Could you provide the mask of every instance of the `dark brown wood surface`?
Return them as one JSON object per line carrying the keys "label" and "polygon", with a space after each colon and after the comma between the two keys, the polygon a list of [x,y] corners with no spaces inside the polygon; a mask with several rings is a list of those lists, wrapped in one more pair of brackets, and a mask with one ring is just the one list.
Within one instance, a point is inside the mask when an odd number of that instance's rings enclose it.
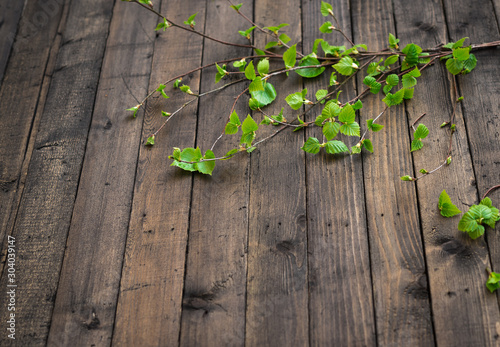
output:
{"label": "dark brown wood surface", "polygon": [[[500,272],[500,226],[475,241],[456,229],[460,216],[444,219],[436,206],[443,188],[463,212],[478,202],[489,187],[500,184],[500,48],[477,51],[478,66],[471,74],[454,77],[437,60],[418,80],[413,100],[389,109],[377,122],[385,126],[382,131],[368,134],[376,152],[348,155],[307,154],[299,148],[310,135],[325,141],[319,127],[294,132],[286,129],[249,154],[241,153],[227,161],[218,161],[212,175],[193,174],[170,166],[173,147],[210,149],[223,130],[236,95],[248,87],[248,80],[199,98],[166,86],[167,100],[156,94],[145,103],[134,120],[127,110],[172,77],[217,61],[255,54],[251,48],[225,45],[177,28],[155,31],[159,18],[136,3],[100,0],[0,0],[0,228],[2,273],[0,279],[0,345],[37,346],[420,346],[500,346],[500,300],[486,289],[487,267]],[[468,36],[470,44],[500,40],[500,0],[460,1],[330,0],[342,31],[356,43],[366,43],[370,50],[386,49],[389,32],[401,39],[400,46],[413,42],[427,48]],[[195,30],[225,41],[262,47],[273,38],[256,30],[250,41],[237,33],[255,24],[267,26],[289,23],[283,30],[300,53],[309,54],[317,37],[336,45],[351,46],[340,33],[322,34],[318,29],[327,19],[320,14],[320,0],[243,0],[240,17],[226,0],[153,0],[153,7],[179,25],[197,11]],[[283,101],[287,95],[308,88],[307,99],[315,101],[316,90],[326,89],[332,67],[320,77],[306,80],[295,73],[270,78],[279,99],[263,112],[276,115],[283,108],[289,122],[305,109],[294,111]],[[16,239],[16,340],[8,338],[8,286],[7,238]],[[236,72],[214,85],[215,66],[187,74],[182,80],[197,95],[244,77]],[[420,176],[419,169],[431,170],[443,163],[448,153],[450,127],[439,128],[453,114],[457,130],[452,139],[452,164],[415,183],[400,181],[400,175]],[[386,107],[380,95],[368,95],[356,117],[362,129]],[[346,82],[339,100],[344,103],[364,91],[363,74]],[[421,122],[431,130],[421,151],[409,152],[414,129]],[[239,146],[239,135],[225,135],[212,147],[217,157]],[[173,112],[187,102],[191,102],[156,135],[154,147],[145,146],[146,140],[165,120],[160,111]],[[247,92],[234,105],[241,121],[249,114],[259,123],[265,115],[249,109]],[[269,125],[258,130],[257,142],[281,128]],[[322,112],[319,105],[303,118],[309,122]],[[489,195],[499,206],[499,189]],[[271,70],[282,68],[282,63],[272,59]],[[281,55],[287,48],[270,49]],[[353,146],[358,139],[348,138],[347,144]]]}

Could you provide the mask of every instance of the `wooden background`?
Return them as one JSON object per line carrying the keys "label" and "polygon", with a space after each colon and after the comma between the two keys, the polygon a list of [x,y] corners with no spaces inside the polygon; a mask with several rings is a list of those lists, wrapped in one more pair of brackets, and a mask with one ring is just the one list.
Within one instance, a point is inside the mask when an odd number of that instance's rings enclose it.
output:
{"label": "wooden background", "polygon": [[[2,271],[0,285],[0,344],[24,346],[177,346],[500,346],[500,313],[497,295],[486,291],[487,266],[500,272],[500,234],[490,229],[485,237],[472,241],[456,228],[459,218],[443,219],[437,209],[438,194],[445,188],[462,211],[478,201],[487,188],[500,183],[500,50],[494,49],[477,52],[478,66],[472,74],[458,77],[458,90],[465,98],[457,110],[452,165],[416,183],[402,182],[398,177],[440,165],[447,152],[447,131],[439,128],[453,110],[453,82],[441,63],[423,72],[413,100],[389,110],[380,121],[386,128],[372,137],[376,153],[351,156],[308,155],[299,149],[308,136],[318,136],[318,129],[280,135],[249,155],[218,163],[212,177],[182,172],[166,160],[173,146],[208,148],[223,128],[231,106],[242,85],[191,104],[160,133],[153,148],[144,147],[145,138],[161,124],[160,110],[172,111],[192,97],[166,89],[172,99],[153,98],[135,120],[125,110],[170,77],[216,60],[252,54],[248,49],[225,46],[174,28],[155,33],[157,18],[135,4],[108,0],[59,0],[0,1],[0,228]],[[403,45],[412,41],[426,48],[467,36],[473,44],[499,40],[500,0],[392,0],[329,0],[345,32],[356,43],[365,43],[373,50],[386,48],[388,33],[395,33]],[[317,30],[324,21],[318,0],[243,0],[242,12],[262,25],[292,24],[284,30],[305,53],[310,52],[314,38],[324,37],[332,44],[345,44],[341,35],[323,35]],[[222,0],[154,0],[155,7],[179,24],[196,11],[197,30],[233,42],[246,43],[237,32],[250,26]],[[279,99],[268,111],[277,112],[284,106],[289,119],[295,118],[282,99],[306,86],[311,95],[327,83],[328,76],[306,81],[294,74],[273,79]],[[7,337],[7,235],[16,239],[16,341]],[[422,120],[431,130],[423,150],[410,154],[411,123],[424,112],[428,115]],[[215,69],[190,74],[183,80],[195,91],[212,89]],[[367,98],[359,115],[361,125],[385,108],[380,96]],[[362,88],[361,78],[352,81],[340,99],[346,101]],[[234,146],[234,138],[226,135],[216,147],[217,155]],[[239,115],[248,113],[246,96],[235,108]],[[262,47],[268,38],[256,34],[254,43]],[[490,195],[498,206],[500,190]]]}

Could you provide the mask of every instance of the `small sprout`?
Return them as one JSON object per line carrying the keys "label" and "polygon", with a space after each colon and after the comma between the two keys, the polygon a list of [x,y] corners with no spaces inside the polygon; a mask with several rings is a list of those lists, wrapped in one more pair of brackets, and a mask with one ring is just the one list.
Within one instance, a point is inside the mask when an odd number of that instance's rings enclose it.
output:
{"label": "small sprout", "polygon": [[450,122],[443,122],[440,126],[440,128],[442,128],[450,124],[448,123]]}
{"label": "small sprout", "polygon": [[452,124],[451,127],[451,129],[452,133],[456,131],[456,124]]}
{"label": "small sprout", "polygon": [[173,84],[173,88],[179,88],[179,85],[182,79],[183,78],[179,78],[178,80],[177,78]]}
{"label": "small sprout", "polygon": [[452,160],[452,156],[450,155],[451,156],[447,157],[446,162],[447,165],[450,165]]}
{"label": "small sprout", "polygon": [[401,179],[401,180],[406,181],[414,181],[417,179],[408,175],[404,175],[406,176],[402,176]]}
{"label": "small sprout", "polygon": [[151,135],[153,136],[148,137],[146,144],[147,145],[153,146],[155,142],[155,135]]}
{"label": "small sprout", "polygon": [[464,98],[465,97],[461,96],[457,99],[457,102],[461,102]]}
{"label": "small sprout", "polygon": [[133,118],[135,118],[138,110],[141,106],[141,104],[139,104],[131,108],[127,109],[127,111],[131,111],[135,112],[133,114]]}
{"label": "small sprout", "polygon": [[423,174],[428,174],[429,172],[425,169],[420,169],[419,172]]}
{"label": "small sprout", "polygon": [[161,111],[163,117],[170,117],[171,115],[172,114],[164,111]]}
{"label": "small sprout", "polygon": [[489,275],[487,282],[486,281],[486,286],[491,293],[492,293],[499,288],[500,288],[500,273],[490,272]]}
{"label": "small sprout", "polygon": [[189,86],[185,85],[181,85],[183,86],[180,86],[180,90],[188,94],[193,95],[195,94],[191,91],[191,90]]}

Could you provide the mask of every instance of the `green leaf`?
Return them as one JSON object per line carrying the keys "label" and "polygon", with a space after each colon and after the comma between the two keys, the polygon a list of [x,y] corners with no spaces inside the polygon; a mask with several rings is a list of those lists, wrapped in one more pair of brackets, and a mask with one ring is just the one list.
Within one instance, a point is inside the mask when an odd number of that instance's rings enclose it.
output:
{"label": "green leaf", "polygon": [[194,165],[195,164],[180,162],[176,160],[174,160],[171,165],[172,166],[176,166],[184,170],[193,172],[197,170]]}
{"label": "green leaf", "polygon": [[141,105],[137,105],[137,106],[127,109],[127,111],[133,111],[133,118],[136,118],[137,113],[140,106]]}
{"label": "green leaf", "polygon": [[272,26],[266,27],[263,29],[267,29],[275,33],[276,35],[278,31],[282,28],[289,25],[290,24],[284,23],[283,23],[276,26]]}
{"label": "green leaf", "polygon": [[309,153],[316,154],[319,152],[320,148],[320,144],[318,139],[314,137],[309,137],[301,149]]}
{"label": "green leaf", "polygon": [[408,74],[416,78],[421,76],[420,69],[419,71],[418,67],[415,67],[415,68],[407,73]]}
{"label": "green leaf", "polygon": [[327,16],[331,13],[333,14],[333,10],[332,5],[323,1],[321,3],[321,14],[326,17]]}
{"label": "green leaf", "polygon": [[184,149],[181,153],[180,158],[182,161],[189,162],[195,162],[199,161],[202,157],[202,155],[201,151],[199,147],[195,149],[193,148],[189,148],[189,147]]}
{"label": "green leaf", "polygon": [[429,131],[427,127],[423,124],[419,124],[419,125],[415,131],[414,136],[415,139],[422,139],[427,137],[429,133]]}
{"label": "green leaf", "polygon": [[376,94],[380,91],[381,85],[381,84],[377,82],[377,81],[374,77],[368,76],[366,76],[363,81],[364,84],[370,87],[370,91],[371,93]]}
{"label": "green leaf", "polygon": [[384,66],[388,66],[393,64],[397,62],[399,58],[399,55],[390,55],[384,62]]}
{"label": "green leaf", "polygon": [[248,152],[246,153],[250,153],[253,152],[256,148],[257,147],[253,146],[251,147],[246,150]]}
{"label": "green leaf", "polygon": [[[238,152],[240,151],[238,150],[240,149],[236,148],[234,149],[233,149],[229,151],[223,156],[228,157],[232,156]],[[225,160],[224,158],[223,160]]]}
{"label": "green leaf", "polygon": [[270,41],[266,44],[265,49],[267,50],[273,47],[278,46],[278,42],[276,41]]}
{"label": "green leaf", "polygon": [[360,143],[356,144],[357,145],[351,147],[351,154],[357,154],[361,153],[362,148],[361,147],[361,143]]}
{"label": "green leaf", "polygon": [[363,142],[363,147],[370,152],[373,153],[374,149],[373,151],[373,146],[371,140],[368,139],[364,139]]}
{"label": "green leaf", "polygon": [[263,76],[267,75],[269,71],[269,61],[266,57],[265,59],[260,60],[257,66],[257,69],[260,75]]}
{"label": "green leaf", "polygon": [[317,55],[318,51],[318,48],[319,44],[324,40],[320,38],[319,39],[315,39],[313,46],[312,53]]}
{"label": "green leaf", "polygon": [[486,206],[490,208],[493,207],[492,204],[491,198],[487,197],[482,200],[481,199],[480,205],[482,205]]}
{"label": "green leaf", "polygon": [[327,140],[331,140],[336,137],[341,127],[339,123],[329,121],[324,124],[322,129],[323,131],[323,133]]}
{"label": "green leaf", "polygon": [[396,38],[393,34],[389,33],[389,40],[388,38],[390,48],[395,49],[399,49],[398,44],[400,40]]}
{"label": "green leaf", "polygon": [[176,79],[173,84],[173,87],[174,89],[179,88],[179,85],[181,81],[181,79]]}
{"label": "green leaf", "polygon": [[453,57],[458,60],[465,60],[469,59],[469,55],[470,47],[466,47],[464,48],[455,48],[453,51]]}
{"label": "green leaf", "polygon": [[251,37],[251,35],[250,35],[252,31],[257,27],[255,26],[253,26],[248,29],[244,31],[238,31],[239,34],[244,37],[248,39],[252,38]]}
{"label": "green leaf", "polygon": [[399,84],[399,78],[397,74],[390,74],[386,79],[386,83],[391,86],[395,86]]}
{"label": "green leaf", "polygon": [[477,64],[477,60],[473,53],[469,54],[469,58],[463,62],[464,73],[466,74],[471,72],[476,66]]}
{"label": "green leaf", "polygon": [[325,119],[329,118],[333,118],[339,115],[341,110],[340,106],[334,102],[333,101],[329,101],[325,106],[322,111],[322,116],[326,117],[325,118]]}
{"label": "green leaf", "polygon": [[[202,161],[195,164],[195,168],[201,173],[211,175],[215,167],[215,160],[210,160],[206,161]],[[214,153],[210,150],[207,150],[203,158],[204,159],[214,159],[215,157]]]}
{"label": "green leaf", "polygon": [[[328,92],[327,90],[321,89],[316,92],[315,96],[318,101],[322,99],[327,96]],[[326,100],[322,100],[322,103],[326,102],[324,101]]]}
{"label": "green leaf", "polygon": [[254,140],[256,136],[255,132],[251,132],[249,133],[243,133],[240,142],[241,144],[245,144],[249,147],[251,147],[252,143]]}
{"label": "green leaf", "polygon": [[244,134],[257,131],[258,129],[258,125],[249,114],[243,122],[242,125],[242,130]]}
{"label": "green leaf", "polygon": [[325,145],[325,149],[327,153],[331,154],[335,154],[347,152],[348,154],[349,150],[348,147],[341,141],[333,140],[335,141],[328,141]]}
{"label": "green leaf", "polygon": [[334,72],[333,71],[330,77],[329,84],[329,86],[337,85],[338,83],[336,79],[336,73]]}
{"label": "green leaf", "polygon": [[329,54],[335,57],[339,57],[341,52],[345,51],[347,47],[343,46],[331,46],[327,41],[323,40],[321,42],[321,46],[325,54],[325,57],[328,53]]}
{"label": "green leaf", "polygon": [[257,48],[254,48],[254,52],[255,51],[257,55],[260,55],[263,56],[267,54],[263,51]]}
{"label": "green leaf", "polygon": [[155,135],[151,135],[153,136],[148,137],[146,144],[147,145],[153,146],[155,143]]}
{"label": "green leaf", "polygon": [[327,21],[320,26],[319,30],[323,33],[332,33],[335,28],[331,22],[329,21]]}
{"label": "green leaf", "polygon": [[159,31],[157,30],[163,29],[163,31],[164,31],[171,26],[170,23],[169,24],[165,18],[163,18],[163,22],[160,22],[155,29],[155,31]]}
{"label": "green leaf", "polygon": [[250,80],[253,81],[256,77],[255,69],[252,60],[245,69],[245,77]]}
{"label": "green leaf", "polygon": [[458,230],[462,231],[469,232],[476,230],[479,226],[475,218],[470,214],[472,213],[468,212],[464,214],[459,222],[458,226]]}
{"label": "green leaf", "polygon": [[406,88],[410,88],[414,87],[417,83],[417,82],[416,78],[407,73],[408,74],[403,75],[402,79],[403,87]]}
{"label": "green leaf", "polygon": [[409,44],[401,51],[406,55],[403,63],[403,67],[402,70],[412,67],[418,64],[419,56],[419,55],[422,51],[422,50],[419,46],[412,43]]}
{"label": "green leaf", "polygon": [[453,58],[451,58],[446,61],[446,66],[449,72],[455,75],[459,74],[462,70],[464,66],[464,62]]}
{"label": "green leaf", "polygon": [[469,237],[471,237],[471,239],[476,239],[484,234],[485,230],[484,226],[480,225],[478,225],[478,226],[475,230],[468,232]]}
{"label": "green leaf", "polygon": [[[321,74],[325,69],[325,67],[317,67],[313,68],[308,68],[296,70],[296,73],[303,77],[308,78],[313,78]],[[299,66],[309,66],[320,65],[320,64],[319,60],[311,55],[309,55],[303,58],[302,58],[299,64]]]}
{"label": "green leaf", "polygon": [[304,98],[304,91],[307,92],[307,89],[305,89],[301,92],[297,92],[289,95],[285,98],[286,101],[292,109],[297,110],[303,105],[305,101]]}
{"label": "green leaf", "polygon": [[387,84],[383,87],[383,90],[384,94],[388,95],[387,94],[392,90],[393,86]]}
{"label": "green leaf", "polygon": [[215,76],[215,84],[217,84],[225,75],[226,74],[222,74],[218,72],[217,72]]}
{"label": "green leaf", "polygon": [[447,191],[443,190],[439,197],[438,207],[442,216],[447,217],[452,217],[456,215],[461,213],[461,212],[452,202],[449,196],[446,192]]}
{"label": "green leaf", "polygon": [[251,94],[258,91],[263,91],[264,89],[263,83],[261,78],[262,77],[258,76],[250,83],[249,87],[249,91]]}
{"label": "green leaf", "polygon": [[496,289],[500,288],[500,275],[499,273],[491,272],[489,275],[489,277],[486,283],[486,286],[491,293],[493,293]]}
{"label": "green leaf", "polygon": [[399,178],[403,181],[412,181],[416,180],[412,177],[408,175],[406,175]]}
{"label": "green leaf", "polygon": [[238,132],[238,125],[234,124],[236,123],[228,122],[226,125],[225,130],[225,134],[232,135],[230,134],[234,134]]}
{"label": "green leaf", "polygon": [[404,89],[404,94],[403,98],[406,99],[411,99],[413,98],[414,90],[413,88],[407,89],[409,88],[404,88],[403,91]]}
{"label": "green leaf", "polygon": [[174,147],[174,150],[172,155],[171,158],[178,160],[180,160],[180,157],[181,153],[180,148],[176,147]]}
{"label": "green leaf", "polygon": [[399,104],[403,101],[404,93],[404,89],[402,89],[400,90],[394,94],[388,93],[387,93],[386,97],[381,101],[384,101],[388,107],[394,106]]}
{"label": "green leaf", "polygon": [[283,58],[285,65],[286,68],[289,69],[294,67],[296,63],[296,44],[292,46],[284,53]]}
{"label": "green leaf", "polygon": [[233,111],[230,116],[230,122],[231,122],[238,126],[241,125],[241,122],[236,112],[237,111]]}
{"label": "green leaf", "polygon": [[377,132],[381,130],[384,126],[379,124],[373,123],[373,119],[368,119],[367,121],[367,125],[368,129],[374,132]]}
{"label": "green leaf", "polygon": [[353,109],[356,110],[358,110],[362,108],[363,106],[363,104],[361,100],[357,100],[355,104],[353,105]]}
{"label": "green leaf", "polygon": [[421,149],[423,146],[423,142],[419,139],[414,139],[411,143],[411,152]]}
{"label": "green leaf", "polygon": [[332,66],[339,72],[339,73],[346,76],[350,76],[352,74],[358,69],[358,65],[354,63],[353,59],[348,56],[344,56],[338,63]]}
{"label": "green leaf", "polygon": [[340,112],[339,117],[339,121],[343,123],[353,123],[355,120],[355,112],[353,108],[350,104],[346,104],[342,109]]}
{"label": "green leaf", "polygon": [[283,33],[279,35],[279,40],[284,44],[286,44],[291,41],[291,38],[289,36],[284,33]]}
{"label": "green leaf", "polygon": [[185,85],[183,85],[178,88],[183,92],[187,93],[188,94],[193,94],[189,86]]}
{"label": "green leaf", "polygon": [[193,27],[197,24],[196,23],[194,20],[197,14],[196,12],[195,14],[191,15],[186,22],[185,20],[184,23],[184,24]]}
{"label": "green leaf", "polygon": [[255,108],[260,108],[269,104],[275,100],[276,98],[276,91],[274,87],[271,83],[265,81],[264,85],[264,89],[263,91],[259,91],[253,92],[251,93],[254,105],[254,106],[258,106]]}
{"label": "green leaf", "polygon": [[161,111],[161,113],[163,117],[167,117],[171,116],[171,113],[168,113],[164,111]]}
{"label": "green leaf", "polygon": [[465,40],[469,38],[467,37],[465,37],[459,40],[455,43],[453,44],[451,48],[453,48],[453,49],[462,47]]}
{"label": "green leaf", "polygon": [[348,136],[360,136],[360,127],[358,123],[354,122],[350,123],[344,123],[340,128],[340,132]]}
{"label": "green leaf", "polygon": [[237,5],[231,5],[231,9],[232,7],[235,11],[239,12],[240,7],[241,9],[242,3],[241,3]]}

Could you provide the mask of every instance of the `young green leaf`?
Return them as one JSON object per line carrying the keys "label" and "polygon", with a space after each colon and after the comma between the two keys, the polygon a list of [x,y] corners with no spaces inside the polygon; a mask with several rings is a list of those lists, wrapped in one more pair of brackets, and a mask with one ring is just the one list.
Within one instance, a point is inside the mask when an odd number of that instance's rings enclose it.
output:
{"label": "young green leaf", "polygon": [[139,108],[140,108],[140,105],[136,105],[138,106],[135,106],[131,108],[127,109],[127,111],[132,111],[133,113],[133,118],[136,118],[137,113]]}
{"label": "young green leaf", "polygon": [[416,78],[411,75],[412,74],[406,73],[408,74],[404,74],[402,78],[403,88],[410,88],[414,87],[417,83],[417,82]]}
{"label": "young green leaf", "polygon": [[242,3],[241,3],[237,5],[231,5],[231,9],[232,8],[237,12],[239,12],[240,7],[241,9]]}
{"label": "young green leaf", "polygon": [[470,47],[467,47],[463,48],[457,48],[453,49],[453,57],[458,60],[463,61],[464,61],[470,58],[469,57]]}
{"label": "young green leaf", "polygon": [[423,141],[422,143],[421,139],[414,139],[411,143],[411,152],[416,151],[422,148],[423,146]]}
{"label": "young green leaf", "polygon": [[194,20],[197,14],[196,12],[195,14],[191,15],[186,22],[185,20],[184,23],[185,25],[189,25],[193,29],[196,24],[196,22]]}
{"label": "young green leaf", "polygon": [[320,26],[319,30],[323,33],[332,33],[335,28],[331,22],[329,21],[327,21]]}
{"label": "young green leaf", "polygon": [[239,34],[244,37],[248,39],[249,40],[251,39],[251,35],[250,35],[252,31],[257,27],[255,26],[253,26],[248,29],[244,31],[238,31]]}
{"label": "young green leaf", "polygon": [[347,152],[348,154],[349,150],[348,147],[341,141],[333,140],[335,141],[328,141],[325,145],[325,149],[327,153],[331,154],[335,154]]}
{"label": "young green leaf", "polygon": [[151,135],[153,136],[148,137],[146,144],[147,145],[153,146],[155,143],[155,135]]}
{"label": "young green leaf", "polygon": [[399,83],[399,78],[397,74],[389,74],[391,75],[387,76],[386,81],[387,85],[394,86],[398,85]]}
{"label": "young green leaf", "polygon": [[384,62],[384,66],[388,66],[393,64],[397,62],[399,58],[399,55],[393,55],[386,58],[386,60]]}
{"label": "young green leaf", "polygon": [[231,122],[238,126],[241,125],[241,122],[236,112],[237,111],[233,111],[230,116],[230,122]]}
{"label": "young green leaf", "polygon": [[[195,168],[201,173],[211,175],[214,169],[215,165],[215,160],[207,160],[205,161],[201,161],[195,164]],[[215,157],[214,153],[210,150],[207,150],[203,158],[201,159],[214,159]]]}
{"label": "young green leaf", "polygon": [[408,175],[406,175],[399,178],[403,181],[413,181],[416,179]]}
{"label": "young green leaf", "polygon": [[339,57],[341,53],[345,51],[347,47],[343,46],[331,46],[327,41],[323,40],[321,42],[321,46],[325,54],[325,56],[329,54],[335,57]]}
{"label": "young green leaf", "polygon": [[355,72],[359,67],[353,60],[350,56],[344,56],[338,63],[332,66],[341,74],[347,76],[349,76]]}
{"label": "young green leaf", "polygon": [[324,40],[320,38],[317,39],[316,38],[313,44],[313,45],[312,53],[316,55],[317,55],[318,51],[318,48],[319,44]]}
{"label": "young green leaf", "polygon": [[202,157],[202,155],[201,151],[199,147],[195,148],[189,148],[189,147],[184,149],[181,153],[180,158],[182,161],[189,162],[195,162],[199,161]]}
{"label": "young green leaf", "polygon": [[252,142],[253,142],[256,136],[255,132],[252,132],[248,133],[243,133],[241,137],[240,143],[242,144],[246,144],[247,148],[252,146]]}
{"label": "young green leaf", "polygon": [[370,152],[373,153],[374,151],[372,143],[370,139],[364,139],[362,143],[364,148]]}
{"label": "young green leaf", "polygon": [[375,78],[370,76],[366,76],[363,81],[363,83],[369,87],[370,87],[370,92],[374,94],[376,94],[380,91],[381,87],[381,85]]}
{"label": "young green leaf", "polygon": [[176,79],[173,84],[173,88],[175,89],[179,88],[179,85],[181,81],[181,79]]}
{"label": "young green leaf", "polygon": [[228,122],[226,125],[225,130],[225,134],[231,135],[232,134],[236,134],[238,131],[238,126],[235,124],[231,122]]}
{"label": "young green leaf", "polygon": [[163,29],[163,31],[164,31],[171,26],[171,24],[167,22],[168,21],[164,18],[163,17],[163,21],[159,23],[155,29],[155,31],[157,31],[161,29]]}
{"label": "young green leaf", "polygon": [[318,139],[314,137],[309,137],[302,147],[300,148],[306,152],[314,154],[316,154],[319,152],[320,148],[320,144]]}
{"label": "young green leaf", "polygon": [[[315,96],[318,101],[324,98],[328,93],[328,91],[324,89],[321,89],[316,92]],[[326,100],[322,100],[322,103],[326,102],[324,101]]]}
{"label": "young green leaf", "polygon": [[264,49],[268,50],[269,49],[273,47],[278,46],[279,43],[276,41],[270,41],[265,45]]}
{"label": "young green leaf", "polygon": [[469,58],[463,62],[463,73],[467,74],[468,73],[469,73],[475,68],[477,64],[477,60],[474,54],[470,53],[469,56]]}
{"label": "young green leaf", "polygon": [[411,99],[413,98],[414,90],[413,88],[403,88],[404,92],[404,94],[403,98],[406,99]]}
{"label": "young green leaf", "polygon": [[354,122],[350,123],[345,123],[341,125],[340,130],[341,133],[348,136],[360,136],[360,127],[358,123]]}
{"label": "young green leaf", "polygon": [[292,109],[297,110],[305,103],[305,94],[307,93],[307,89],[305,89],[301,92],[297,92],[289,95],[285,98],[286,101]]}
{"label": "young green leaf", "polygon": [[279,40],[280,40],[282,44],[286,44],[291,41],[291,38],[287,35],[284,33],[283,33],[279,35]]}
{"label": "young green leaf", "polygon": [[452,217],[456,215],[461,213],[461,212],[452,202],[449,196],[446,192],[447,191],[443,190],[439,197],[438,207],[442,216],[447,217]]}
{"label": "young green leaf", "polygon": [[258,76],[254,78],[254,80],[250,83],[249,87],[249,91],[251,94],[258,91],[263,91],[264,89],[263,83],[261,78],[262,77]]}
{"label": "young green leaf", "polygon": [[249,114],[243,122],[242,125],[242,130],[244,134],[254,132],[258,130],[258,125]]}
{"label": "young green leaf", "polygon": [[170,117],[171,115],[172,114],[164,111],[161,111],[162,116],[165,117]]}
{"label": "young green leaf", "polygon": [[332,5],[323,1],[321,3],[321,14],[326,17],[327,16],[330,14],[333,15],[333,9]]}
{"label": "young green leaf", "polygon": [[341,109],[339,105],[332,101],[328,101],[322,111],[322,114],[320,114],[326,118],[323,119],[331,118],[333,118],[332,119],[340,114]]}
{"label": "young green leaf", "polygon": [[260,75],[263,77],[268,74],[269,70],[269,61],[267,58],[263,58],[265,59],[260,60],[257,66],[257,69]]}
{"label": "young green leaf", "polygon": [[346,104],[341,110],[339,116],[339,121],[343,123],[353,123],[355,120],[355,113],[354,109],[350,104]]}
{"label": "young green leaf", "polygon": [[[325,69],[325,67],[315,67],[313,68],[307,68],[296,70],[296,73],[303,77],[309,78],[313,78],[316,77],[322,73]],[[315,66],[320,65],[320,64],[319,60],[315,57],[311,55],[309,55],[303,58],[302,58],[299,64],[299,66]]]}
{"label": "young green leaf", "polygon": [[389,33],[389,40],[388,38],[390,48],[394,49],[398,49],[399,48],[398,44],[400,40],[396,38],[393,34]]}
{"label": "young green leaf", "polygon": [[394,106],[399,104],[403,101],[404,95],[404,89],[402,89],[395,93],[396,94],[387,93],[386,97],[383,99],[381,100],[385,102],[388,107]]}
{"label": "young green leaf", "polygon": [[490,272],[488,279],[486,282],[486,286],[491,293],[492,293],[499,288],[500,288],[500,273]]}
{"label": "young green leaf", "polygon": [[330,75],[329,86],[338,85],[339,83],[337,81],[337,77],[335,72],[332,72],[331,77]]}
{"label": "young green leaf", "polygon": [[373,123],[373,119],[368,119],[367,121],[367,125],[368,129],[374,132],[377,132],[381,130],[384,126],[379,124]]}
{"label": "young green leaf", "polygon": [[446,61],[446,67],[451,74],[455,75],[459,74],[462,70],[464,66],[464,62],[454,58],[451,58]]}
{"label": "young green leaf", "polygon": [[[252,100],[250,103],[251,108],[254,109],[260,108],[265,106],[271,103],[275,100],[277,95],[276,91],[274,87],[271,83],[267,82],[263,82],[264,88],[264,90],[260,91],[255,91],[251,93],[252,97],[250,100]],[[256,108],[252,108],[252,103],[253,105]]]}
{"label": "young green leaf", "polygon": [[245,77],[250,80],[253,81],[256,77],[255,69],[252,60],[245,69]]}
{"label": "young green leaf", "polygon": [[329,121],[324,124],[322,129],[323,131],[323,133],[327,140],[331,140],[336,137],[341,127],[340,124],[336,122]]}
{"label": "young green leaf", "polygon": [[294,67],[296,63],[296,45],[293,45],[284,53],[283,58],[285,65],[286,68],[289,69]]}
{"label": "young green leaf", "polygon": [[357,100],[355,104],[353,104],[353,108],[354,110],[358,110],[362,108],[363,106],[363,104],[361,100]]}
{"label": "young green leaf", "polygon": [[427,137],[429,133],[429,131],[427,127],[423,124],[419,124],[414,134],[414,138],[422,139]]}

